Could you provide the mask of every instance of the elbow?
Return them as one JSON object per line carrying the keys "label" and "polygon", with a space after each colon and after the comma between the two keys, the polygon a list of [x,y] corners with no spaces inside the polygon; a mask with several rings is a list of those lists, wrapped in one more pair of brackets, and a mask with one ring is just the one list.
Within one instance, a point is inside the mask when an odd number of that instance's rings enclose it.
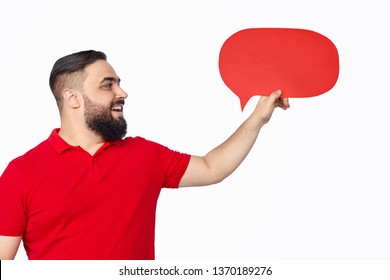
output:
{"label": "elbow", "polygon": [[226,179],[230,174],[213,174],[215,175],[211,176],[209,185],[212,185],[220,183]]}
{"label": "elbow", "polygon": [[208,168],[207,185],[212,185],[220,183],[226,179],[233,171],[230,170],[232,169],[222,168],[221,169],[221,165],[211,164],[209,163],[207,164]]}

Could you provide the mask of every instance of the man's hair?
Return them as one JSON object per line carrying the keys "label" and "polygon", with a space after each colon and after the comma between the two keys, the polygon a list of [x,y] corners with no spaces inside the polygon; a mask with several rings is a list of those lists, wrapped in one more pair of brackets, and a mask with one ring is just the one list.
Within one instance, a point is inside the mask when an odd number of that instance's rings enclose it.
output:
{"label": "man's hair", "polygon": [[66,88],[75,88],[82,89],[82,85],[86,77],[84,70],[87,66],[93,63],[98,60],[106,60],[107,56],[103,52],[91,50],[74,53],[66,56],[65,56],[57,60],[53,66],[52,70],[50,74],[49,82],[51,90],[52,91],[57,103],[57,106],[61,109],[63,104],[62,91]]}

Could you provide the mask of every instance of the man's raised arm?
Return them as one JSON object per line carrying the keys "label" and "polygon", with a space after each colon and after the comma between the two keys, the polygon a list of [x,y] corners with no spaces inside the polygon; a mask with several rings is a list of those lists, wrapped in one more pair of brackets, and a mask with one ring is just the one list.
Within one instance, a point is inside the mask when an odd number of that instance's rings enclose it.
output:
{"label": "man's raised arm", "polygon": [[179,184],[180,187],[191,186],[201,186],[213,184],[220,182],[228,176],[238,167],[248,154],[256,140],[262,126],[269,121],[275,108],[279,107],[285,110],[290,107],[289,102],[287,98],[280,98],[281,94],[280,90],[274,92],[267,97],[261,97],[254,111],[246,121],[223,143],[209,152],[204,156],[192,156],[188,167]]}

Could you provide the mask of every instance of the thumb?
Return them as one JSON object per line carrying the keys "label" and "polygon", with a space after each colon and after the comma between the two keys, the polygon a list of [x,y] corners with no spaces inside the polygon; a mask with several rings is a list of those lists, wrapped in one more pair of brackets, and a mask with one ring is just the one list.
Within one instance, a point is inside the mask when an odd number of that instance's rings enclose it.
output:
{"label": "thumb", "polygon": [[269,95],[269,96],[272,101],[274,101],[281,97],[282,92],[281,90],[277,90],[273,92]]}

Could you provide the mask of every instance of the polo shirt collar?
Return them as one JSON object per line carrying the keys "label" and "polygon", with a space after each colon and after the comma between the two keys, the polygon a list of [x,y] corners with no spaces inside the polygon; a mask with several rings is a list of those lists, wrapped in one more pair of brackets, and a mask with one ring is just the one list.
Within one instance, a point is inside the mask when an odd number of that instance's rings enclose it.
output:
{"label": "polo shirt collar", "polygon": [[[60,130],[60,128],[55,128],[51,133],[48,139],[48,140],[51,145],[55,150],[57,153],[61,154],[66,150],[75,148],[75,147],[69,144],[58,135],[58,133]],[[107,142],[102,146],[108,146],[112,144],[112,145],[119,146],[121,142],[121,140],[117,140],[119,141]]]}

